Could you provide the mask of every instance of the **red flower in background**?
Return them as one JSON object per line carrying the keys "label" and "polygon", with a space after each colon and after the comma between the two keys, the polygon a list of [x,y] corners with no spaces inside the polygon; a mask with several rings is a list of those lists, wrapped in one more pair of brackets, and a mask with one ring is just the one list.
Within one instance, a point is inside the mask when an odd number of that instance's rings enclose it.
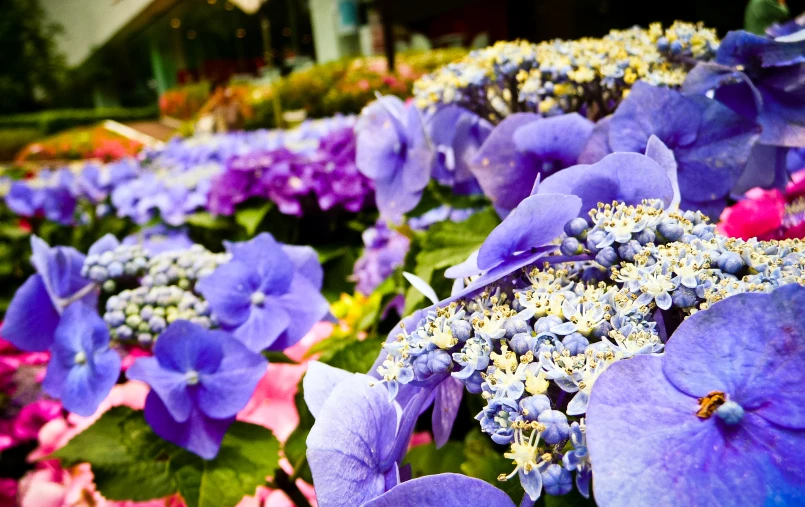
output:
{"label": "red flower in background", "polygon": [[792,181],[783,192],[777,189],[769,190],[755,188],[745,193],[747,198],[722,211],[717,229],[719,233],[729,236],[741,238],[746,240],[753,237],[763,240],[798,238],[805,238],[805,168],[792,175]]}

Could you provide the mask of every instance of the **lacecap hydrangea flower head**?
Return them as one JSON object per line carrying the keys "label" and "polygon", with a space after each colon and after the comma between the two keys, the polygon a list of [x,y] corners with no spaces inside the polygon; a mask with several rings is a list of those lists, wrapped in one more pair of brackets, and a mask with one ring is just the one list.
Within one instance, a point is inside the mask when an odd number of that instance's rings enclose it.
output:
{"label": "lacecap hydrangea flower head", "polygon": [[[617,506],[620,496],[598,498],[597,487],[626,492],[635,480],[648,492],[640,499],[664,498],[651,483],[652,474],[674,450],[646,422],[667,412],[657,390],[656,407],[627,400],[632,384],[627,376],[611,382],[618,401],[612,414],[595,417],[596,390],[600,379],[650,363],[669,364],[677,334],[683,347],[691,331],[701,341],[711,337],[696,324],[710,319],[720,332],[710,334],[719,341],[694,358],[689,352],[674,360],[682,372],[697,370],[684,385],[665,369],[669,385],[687,394],[694,423],[704,419],[695,414],[704,407],[721,412],[703,423],[717,431],[721,420],[737,421],[740,411],[764,410],[763,399],[772,391],[776,376],[797,363],[773,360],[759,340],[745,351],[753,361],[739,361],[739,365],[770,364],[777,370],[757,369],[742,376],[730,360],[745,341],[761,333],[776,335],[762,326],[779,326],[791,339],[772,340],[771,350],[796,353],[795,337],[802,333],[801,324],[784,315],[759,325],[758,314],[802,291],[805,245],[798,241],[747,241],[720,236],[702,213],[675,209],[679,199],[673,155],[657,138],[651,138],[647,155],[615,153],[597,165],[571,167],[548,178],[493,231],[471,263],[477,268],[492,258],[498,263],[448,299],[408,316],[390,335],[368,378],[328,368],[312,368],[305,381],[305,397],[317,421],[308,439],[308,456],[321,505],[371,504],[379,498],[417,498],[417,479],[409,482],[401,464],[416,417],[433,405],[431,424],[437,446],[449,438],[465,390],[482,398],[484,406],[476,417],[481,431],[503,450],[512,467],[500,471],[499,481],[515,480],[523,487],[523,505],[530,505],[543,495],[565,495],[575,488],[585,497],[595,488],[596,500]],[[752,464],[757,475],[775,480],[782,498],[805,480],[794,465],[788,467],[775,458],[798,444],[794,423],[772,418],[767,424],[746,415],[774,440],[758,441],[748,457],[720,480],[738,491],[739,471]],[[692,457],[679,456],[673,472],[657,482],[674,489],[673,481],[713,481],[718,468],[702,469]],[[707,381],[720,367],[732,377],[754,378],[752,401],[732,385]],[[641,433],[648,435],[639,455],[630,456],[630,410],[640,411]],[[569,201],[562,227],[554,227],[558,217],[533,203],[558,197]],[[617,462],[608,464],[603,480],[614,484],[601,486],[595,470],[606,451],[629,465],[621,471]],[[718,314],[731,304],[754,306],[739,322]],[[646,371],[654,386],[663,383],[660,370]],[[433,505],[453,493],[431,491]],[[693,457],[710,460],[704,446],[697,446]],[[587,215],[582,203],[596,202]],[[628,177],[630,168],[646,179]],[[780,380],[795,379],[794,373],[784,373]],[[805,400],[792,389],[790,399]],[[444,476],[446,487],[454,481]]]}
{"label": "lacecap hydrangea flower head", "polygon": [[145,418],[159,436],[209,459],[215,456],[230,423],[249,400],[267,365],[261,353],[265,348],[284,349],[298,342],[312,326],[328,313],[327,301],[320,294],[323,273],[315,252],[309,247],[282,245],[265,233],[245,243],[226,243],[226,253],[213,253],[198,245],[186,246],[187,237],[171,238],[169,246],[153,241],[154,230],[123,244],[110,234],[94,243],[86,256],[69,247],[48,247],[40,238],[32,237],[33,263],[37,271],[16,293],[7,313],[2,335],[21,349],[52,352],[42,388],[51,396],[60,399],[66,410],[90,417],[119,379],[123,361],[131,365],[131,355],[137,357],[127,371],[130,378],[144,381],[153,388],[146,403]]}

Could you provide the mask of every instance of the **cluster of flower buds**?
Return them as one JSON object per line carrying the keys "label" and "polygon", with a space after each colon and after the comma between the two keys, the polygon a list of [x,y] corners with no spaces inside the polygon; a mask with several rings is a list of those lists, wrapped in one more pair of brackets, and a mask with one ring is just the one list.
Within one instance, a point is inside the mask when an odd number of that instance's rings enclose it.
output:
{"label": "cluster of flower buds", "polygon": [[139,245],[120,245],[111,250],[108,250],[100,254],[89,254],[85,260],[81,272],[81,276],[100,284],[106,293],[116,291],[116,280],[127,277],[134,278],[142,275],[149,263],[149,257],[146,251]]}

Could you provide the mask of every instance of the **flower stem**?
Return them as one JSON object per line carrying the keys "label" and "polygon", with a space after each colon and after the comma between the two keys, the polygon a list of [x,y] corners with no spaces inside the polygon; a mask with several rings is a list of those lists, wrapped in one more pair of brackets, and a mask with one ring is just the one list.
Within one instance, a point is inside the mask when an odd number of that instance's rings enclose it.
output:
{"label": "flower stem", "polygon": [[278,469],[275,474],[273,482],[269,483],[270,487],[283,491],[296,506],[297,507],[311,507],[309,502],[305,496],[300,490],[295,483],[284,470]]}

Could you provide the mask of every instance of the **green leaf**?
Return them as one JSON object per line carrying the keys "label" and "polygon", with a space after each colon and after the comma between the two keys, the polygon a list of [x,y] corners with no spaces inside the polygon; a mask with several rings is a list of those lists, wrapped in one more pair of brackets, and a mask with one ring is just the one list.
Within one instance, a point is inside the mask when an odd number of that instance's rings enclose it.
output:
{"label": "green leaf", "polygon": [[588,499],[584,498],[575,487],[567,494],[559,496],[556,496],[544,494],[543,497],[545,507],[594,507],[596,504],[592,498]]}
{"label": "green leaf", "polygon": [[224,438],[218,455],[212,460],[205,460],[158,437],[145,422],[142,411],[135,411],[126,407],[115,407],[106,412],[97,422],[75,437],[64,447],[53,454],[66,467],[85,462],[89,462],[95,475],[96,487],[103,496],[111,500],[126,500],[143,501],[160,498],[179,492],[189,507],[234,507],[244,496],[254,494],[258,486],[266,484],[266,476],[273,476],[279,465],[279,442],[269,430],[261,426],[239,422],[233,423]]}
{"label": "green leaf", "polygon": [[368,372],[381,352],[384,340],[381,338],[372,338],[361,341],[355,341],[334,353],[331,358],[323,362],[332,366],[338,368],[354,373],[364,373]]}
{"label": "green leaf", "polygon": [[230,507],[236,505],[244,496],[254,494],[258,486],[265,484],[267,476],[272,475],[279,466],[279,442],[268,429],[255,425],[239,422],[235,422],[228,430],[217,457],[211,461],[188,459],[176,460],[176,464],[171,467],[177,471],[179,491],[188,507]]}
{"label": "green leaf", "polygon": [[466,475],[483,480],[505,491],[518,506],[523,495],[523,490],[519,483],[517,476],[507,481],[498,481],[497,477],[503,473],[508,475],[514,468],[512,461],[505,458],[500,450],[495,448],[491,440],[477,428],[469,432],[465,438],[464,447],[465,460],[461,465],[461,471]]}
{"label": "green leaf", "polygon": [[31,233],[16,225],[9,224],[5,223],[0,223],[0,235],[11,240],[19,240],[28,237]]}
{"label": "green leaf", "polygon": [[269,201],[261,206],[251,207],[240,209],[236,211],[235,218],[236,222],[243,227],[249,236],[253,236],[255,232],[274,203]]}
{"label": "green leaf", "polygon": [[306,458],[306,439],[315,421],[304,399],[303,382],[300,380],[294,400],[299,416],[299,424],[289,436],[284,445],[283,452],[293,468],[292,478],[300,477],[312,485],[312,476]]}
{"label": "green leaf", "polygon": [[198,227],[205,229],[220,230],[226,229],[230,227],[229,221],[224,217],[210,214],[209,212],[203,211],[188,215],[185,219],[186,223]]}
{"label": "green leaf", "polygon": [[298,364],[297,362],[290,358],[282,352],[278,351],[271,351],[267,350],[262,352],[262,354],[269,362],[275,364]]}
{"label": "green leaf", "polygon": [[461,473],[461,466],[464,460],[463,445],[461,442],[453,441],[449,441],[442,448],[437,449],[433,443],[417,446],[411,449],[407,454],[405,458],[405,463],[410,463],[412,467],[412,473],[414,478],[441,473]]}
{"label": "green leaf", "polygon": [[[481,246],[489,234],[500,222],[492,207],[471,216],[466,220],[459,222],[447,221],[435,224],[423,234],[414,236],[419,250],[415,257],[414,274],[431,284],[434,274],[439,271],[464,261],[475,250]],[[405,315],[409,314],[422,304],[424,296],[411,286],[406,293],[406,302]],[[441,298],[447,294],[439,294]]]}

